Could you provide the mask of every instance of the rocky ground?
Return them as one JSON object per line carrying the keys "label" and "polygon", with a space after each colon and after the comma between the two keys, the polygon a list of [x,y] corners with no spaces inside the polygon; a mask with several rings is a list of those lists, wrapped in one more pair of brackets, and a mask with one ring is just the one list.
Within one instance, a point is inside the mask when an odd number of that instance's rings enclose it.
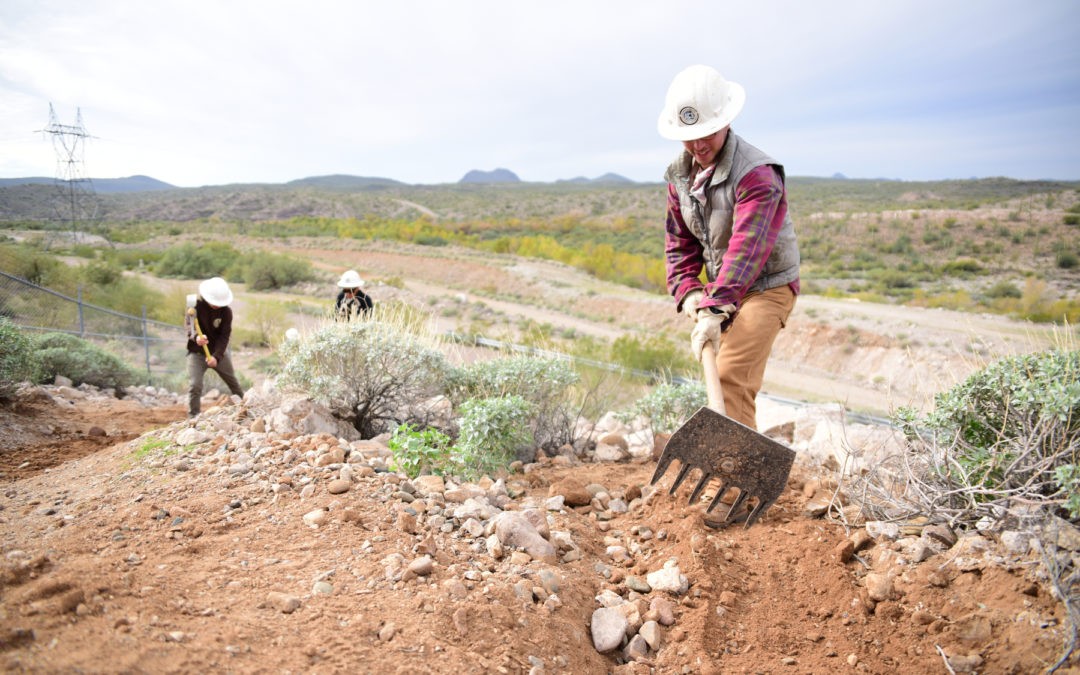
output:
{"label": "rocky ground", "polygon": [[653,451],[639,433],[601,421],[595,435],[609,448],[627,446],[621,461],[596,461],[593,448],[523,465],[512,474],[465,485],[428,477],[411,481],[386,469],[387,449],[381,442],[352,440],[310,402],[282,399],[266,385],[239,399],[208,401],[200,418],[188,422],[176,397],[156,390],[118,400],[109,393],[50,386],[26,390],[14,405],[0,409],[2,488],[0,503],[0,666],[5,672],[304,673],[815,673],[841,671],[877,673],[997,673],[1080,672],[1077,657],[1058,665],[1072,633],[1063,607],[1046,584],[1036,553],[1011,551],[994,534],[958,532],[921,523],[861,522],[837,490],[820,437],[821,421],[810,414],[770,411],[800,456],[779,502],[754,527],[707,528],[683,492],[669,497],[670,474],[652,488]]}

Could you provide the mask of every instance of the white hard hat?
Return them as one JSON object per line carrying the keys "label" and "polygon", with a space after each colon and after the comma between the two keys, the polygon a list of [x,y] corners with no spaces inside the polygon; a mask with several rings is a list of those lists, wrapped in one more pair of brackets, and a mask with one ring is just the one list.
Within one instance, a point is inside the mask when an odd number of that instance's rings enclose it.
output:
{"label": "white hard hat", "polygon": [[365,282],[363,281],[355,270],[347,270],[341,277],[337,284],[340,288],[355,288],[362,287]]}
{"label": "white hard hat", "polygon": [[658,131],[664,138],[681,141],[689,141],[705,137],[729,125],[741,111],[745,102],[745,90],[740,84],[726,80],[716,69],[703,65],[695,65],[687,68],[676,75],[668,89],[664,107],[658,119]]}
{"label": "white hard hat", "polygon": [[226,281],[220,277],[214,277],[201,282],[199,286],[199,295],[210,304],[220,307],[228,306],[233,301],[233,295]]}

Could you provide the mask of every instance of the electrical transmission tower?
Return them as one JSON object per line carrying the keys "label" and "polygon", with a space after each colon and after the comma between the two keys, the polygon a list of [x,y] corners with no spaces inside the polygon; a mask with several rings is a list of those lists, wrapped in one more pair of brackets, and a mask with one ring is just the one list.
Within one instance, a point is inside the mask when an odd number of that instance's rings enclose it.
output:
{"label": "electrical transmission tower", "polygon": [[73,243],[78,243],[81,233],[92,230],[98,218],[99,204],[92,182],[85,172],[84,157],[86,140],[91,138],[82,121],[81,110],[77,109],[75,125],[60,124],[52,104],[49,104],[49,125],[41,132],[50,135],[57,157],[57,167],[54,182],[57,194],[55,210],[59,220],[69,224]]}

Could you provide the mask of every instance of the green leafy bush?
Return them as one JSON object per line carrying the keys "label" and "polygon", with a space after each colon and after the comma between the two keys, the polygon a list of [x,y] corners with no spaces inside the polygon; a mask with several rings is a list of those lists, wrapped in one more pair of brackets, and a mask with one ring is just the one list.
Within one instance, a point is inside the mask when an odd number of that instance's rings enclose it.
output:
{"label": "green leafy bush", "polygon": [[535,407],[521,396],[512,395],[498,398],[471,399],[462,404],[459,435],[454,450],[454,456],[460,467],[461,475],[469,481],[485,475],[492,475],[505,468],[517,458],[526,459],[534,448],[530,422]]}
{"label": "green leafy bush", "polygon": [[33,340],[5,317],[0,316],[0,400],[7,400],[13,395],[21,382],[36,382],[39,364],[34,352]]}
{"label": "green leafy bush", "polygon": [[232,269],[233,275],[241,277],[251,291],[255,291],[279,289],[314,278],[310,262],[285,255],[266,252],[256,252],[242,257]]}
{"label": "green leafy bush", "polygon": [[898,422],[912,440],[932,442],[935,447],[946,449],[934,471],[945,484],[943,492],[972,502],[1001,504],[1012,497],[1065,504],[1072,518],[1080,518],[1080,502],[1072,497],[1078,484],[1080,460],[1080,350],[1057,349],[1043,352],[1004,358],[977,372],[953,388],[936,396],[934,410],[923,419],[906,409],[897,414]]}
{"label": "green leafy bush", "polygon": [[121,388],[135,384],[141,377],[140,372],[130,367],[116,355],[90,342],[66,333],[45,333],[34,340],[40,365],[38,382],[53,382],[58,375],[66,377],[76,384],[87,384],[104,388]]}
{"label": "green leafy bush", "polygon": [[567,443],[573,443],[578,410],[572,395],[572,387],[579,382],[579,376],[567,360],[554,357],[521,355],[478,362],[451,370],[447,379],[447,391],[451,401],[456,403],[473,399],[519,396],[532,405],[534,412],[532,431],[537,445],[547,450],[553,450]]}
{"label": "green leafy bush", "polygon": [[408,331],[399,324],[374,320],[365,322],[331,323],[302,339],[284,341],[279,350],[283,363],[279,384],[284,388],[304,392],[329,408],[337,416],[350,422],[364,438],[371,438],[404,422],[421,420],[410,419],[412,405],[442,390],[448,366],[443,353],[429,346],[414,332]]}
{"label": "green leafy bush", "polygon": [[654,432],[663,433],[672,433],[681,426],[699,409],[707,404],[706,390],[702,382],[678,383],[665,382],[658,385],[637,401],[630,410],[617,414],[617,418],[625,424],[640,416],[647,419]]}
{"label": "green leafy bush", "polygon": [[218,276],[226,276],[226,271],[234,264],[239,254],[229,243],[212,241],[204,244],[185,243],[168,249],[158,262],[156,270],[160,276],[193,279],[202,279]]}
{"label": "green leafy bush", "polygon": [[434,428],[418,429],[415,425],[407,423],[397,426],[388,442],[393,458],[393,468],[403,472],[412,479],[422,474],[433,474],[442,475],[453,473],[454,463],[451,452],[452,440],[449,436]]}

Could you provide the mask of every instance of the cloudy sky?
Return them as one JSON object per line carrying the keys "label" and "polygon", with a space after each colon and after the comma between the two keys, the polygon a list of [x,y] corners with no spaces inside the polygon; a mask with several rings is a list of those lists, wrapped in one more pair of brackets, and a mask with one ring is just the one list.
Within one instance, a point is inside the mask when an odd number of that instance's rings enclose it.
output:
{"label": "cloudy sky", "polygon": [[1080,179],[1080,3],[1075,0],[1007,0],[763,0],[731,2],[724,0],[349,1],[203,0],[4,0],[0,5],[0,177],[54,176],[58,157],[48,133],[50,103],[60,124],[74,124],[78,110],[91,137],[85,144],[85,174],[98,179],[144,174],[183,187],[249,182],[280,182],[327,173],[385,177],[411,183],[455,183],[470,169],[508,168],[528,182],[614,173],[639,181],[658,181],[678,145],[658,137],[655,124],[671,77],[689,64],[710,64],[747,89],[747,104],[732,128],[785,164],[789,175],[883,177],[917,180],[981,177]]}

